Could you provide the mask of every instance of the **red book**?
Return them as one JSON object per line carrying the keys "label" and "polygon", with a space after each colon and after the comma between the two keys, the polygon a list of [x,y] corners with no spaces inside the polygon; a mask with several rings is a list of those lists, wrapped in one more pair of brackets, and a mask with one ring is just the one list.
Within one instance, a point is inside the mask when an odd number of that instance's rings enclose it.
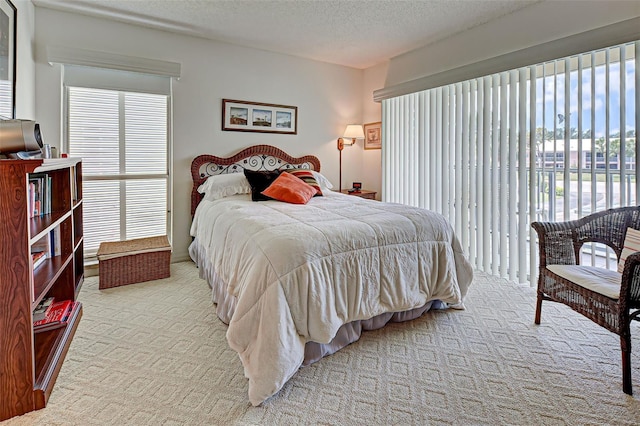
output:
{"label": "red book", "polygon": [[64,325],[64,320],[68,319],[69,314],[73,307],[74,303],[71,299],[58,302],[54,302],[47,313],[45,319],[34,323],[34,331],[42,331],[46,329],[55,328],[60,325]]}

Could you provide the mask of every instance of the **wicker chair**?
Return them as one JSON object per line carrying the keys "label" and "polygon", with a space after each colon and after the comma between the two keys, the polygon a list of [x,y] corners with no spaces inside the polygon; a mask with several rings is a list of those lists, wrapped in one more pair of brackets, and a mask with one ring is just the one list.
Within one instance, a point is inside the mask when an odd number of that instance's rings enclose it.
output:
{"label": "wicker chair", "polygon": [[[630,321],[639,320],[640,308],[640,251],[627,257],[622,274],[604,269],[585,266],[558,266],[562,265],[580,265],[580,249],[585,242],[602,243],[612,248],[619,260],[628,228],[640,229],[640,206],[617,208],[595,213],[577,220],[553,223],[547,222],[535,222],[531,225],[537,233],[539,240],[540,260],[535,318],[535,323],[540,324],[542,300],[547,300],[562,303],[616,334],[620,336],[622,361],[623,391],[628,394],[632,394]],[[594,290],[593,285],[585,287],[584,281],[579,285],[558,270],[572,269],[578,272],[587,270],[596,274],[602,273],[603,281],[607,281],[609,286],[603,293],[599,287]]]}

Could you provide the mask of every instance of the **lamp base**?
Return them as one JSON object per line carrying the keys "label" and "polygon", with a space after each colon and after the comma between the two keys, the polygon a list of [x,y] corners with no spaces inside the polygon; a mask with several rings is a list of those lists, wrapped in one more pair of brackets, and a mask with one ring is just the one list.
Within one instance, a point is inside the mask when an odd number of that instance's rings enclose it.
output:
{"label": "lamp base", "polygon": [[342,184],[342,151],[344,147],[344,144],[342,138],[338,138],[339,161],[339,192],[343,191],[341,186]]}

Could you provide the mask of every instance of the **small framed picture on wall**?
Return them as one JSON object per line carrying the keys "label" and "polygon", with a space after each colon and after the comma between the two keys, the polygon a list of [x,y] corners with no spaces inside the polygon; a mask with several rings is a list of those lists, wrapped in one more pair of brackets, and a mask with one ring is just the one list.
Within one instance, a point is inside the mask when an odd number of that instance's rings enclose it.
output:
{"label": "small framed picture on wall", "polygon": [[374,122],[370,123],[364,124],[364,132],[365,136],[364,147],[366,149],[381,149],[381,141],[382,143],[381,134],[381,122]]}

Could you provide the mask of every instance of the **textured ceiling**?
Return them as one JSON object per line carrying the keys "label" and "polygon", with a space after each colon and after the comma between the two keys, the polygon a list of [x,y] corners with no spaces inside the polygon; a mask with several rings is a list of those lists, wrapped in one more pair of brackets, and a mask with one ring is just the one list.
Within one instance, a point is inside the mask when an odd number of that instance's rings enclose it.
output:
{"label": "textured ceiling", "polygon": [[103,17],[275,52],[358,68],[366,68],[413,49],[426,45],[523,8],[541,0],[33,0],[37,6]]}

